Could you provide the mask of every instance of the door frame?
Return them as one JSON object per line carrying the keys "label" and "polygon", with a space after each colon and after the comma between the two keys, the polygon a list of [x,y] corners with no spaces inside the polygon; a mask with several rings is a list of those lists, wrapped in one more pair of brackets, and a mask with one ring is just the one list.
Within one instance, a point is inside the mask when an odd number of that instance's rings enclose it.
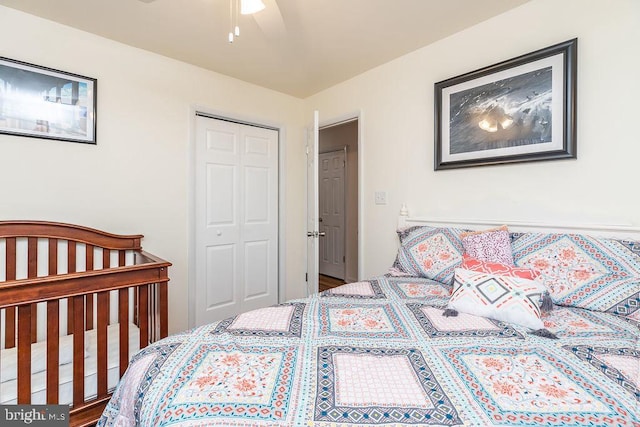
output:
{"label": "door frame", "polygon": [[196,251],[195,231],[196,199],[195,189],[196,173],[195,169],[196,137],[196,114],[204,115],[213,119],[224,120],[246,125],[261,127],[278,131],[278,280],[277,293],[278,303],[284,302],[286,291],[285,287],[286,269],[286,252],[285,229],[286,220],[285,203],[286,196],[284,192],[286,179],[284,144],[286,137],[286,130],[282,123],[274,122],[260,117],[250,116],[222,111],[199,105],[192,105],[189,109],[189,146],[187,164],[187,174],[188,216],[187,220],[188,234],[187,242],[188,256],[187,270],[188,282],[188,327],[192,329],[195,325],[196,275],[195,255]]}
{"label": "door frame", "polygon": [[[364,234],[364,222],[363,218],[364,214],[364,199],[363,195],[364,183],[364,177],[363,128],[364,114],[362,110],[356,110],[339,115],[333,116],[327,119],[321,119],[319,123],[319,129],[327,128],[338,125],[357,120],[358,122],[358,138],[357,142],[358,156],[357,162],[358,174],[358,184],[357,191],[358,203],[358,226],[357,235],[358,233],[357,243],[358,253],[357,280],[361,280],[364,275],[364,246],[366,242]],[[321,109],[319,114],[323,115]]]}

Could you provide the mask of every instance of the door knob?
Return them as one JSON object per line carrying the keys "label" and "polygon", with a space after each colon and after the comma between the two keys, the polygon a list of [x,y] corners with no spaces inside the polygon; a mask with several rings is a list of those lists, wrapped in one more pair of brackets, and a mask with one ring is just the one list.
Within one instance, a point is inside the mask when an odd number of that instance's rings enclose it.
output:
{"label": "door knob", "polygon": [[323,237],[327,234],[324,232],[312,231],[314,232],[307,232],[307,237],[315,237],[313,238]]}

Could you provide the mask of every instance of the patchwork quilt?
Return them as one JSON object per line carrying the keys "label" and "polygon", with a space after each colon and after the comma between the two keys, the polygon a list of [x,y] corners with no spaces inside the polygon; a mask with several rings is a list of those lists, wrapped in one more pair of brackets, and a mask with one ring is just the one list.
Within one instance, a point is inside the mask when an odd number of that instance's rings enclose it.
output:
{"label": "patchwork quilt", "polygon": [[161,340],[136,354],[97,426],[319,426],[443,426],[640,426],[640,324],[634,319],[609,313],[557,306],[542,319],[546,328],[558,335],[558,341],[529,334],[528,328],[461,313],[456,317],[441,316],[449,298],[450,287],[424,278],[400,277],[380,277],[346,285],[303,299],[249,312]]}

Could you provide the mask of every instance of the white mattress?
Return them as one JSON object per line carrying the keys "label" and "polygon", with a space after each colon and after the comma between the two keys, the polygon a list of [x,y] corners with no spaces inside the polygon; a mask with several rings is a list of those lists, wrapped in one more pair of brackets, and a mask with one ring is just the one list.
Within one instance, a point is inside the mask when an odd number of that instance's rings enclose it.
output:
{"label": "white mattress", "polygon": [[[85,400],[95,397],[97,393],[97,377],[96,373],[97,357],[96,330],[92,330],[85,333],[85,357],[84,361],[85,377]],[[3,354],[1,362],[0,382],[0,404],[17,404],[17,381],[15,377],[16,370],[15,363],[15,351],[13,357],[13,365],[10,358],[4,356],[12,354],[7,350],[2,350]],[[71,404],[73,400],[73,368],[72,357],[67,354],[72,352],[71,347],[67,346],[61,350],[59,373],[59,404]],[[108,388],[111,389],[117,385],[119,378],[119,324],[112,324],[107,327],[108,341],[108,347],[107,365],[108,371],[107,378]],[[46,404],[46,371],[42,370],[44,364],[40,361],[32,365],[31,388],[31,404]],[[133,356],[139,349],[139,328],[130,322],[129,327],[129,357]],[[32,352],[41,351],[37,346],[44,343],[35,343],[32,348]],[[63,345],[63,338],[59,343]]]}

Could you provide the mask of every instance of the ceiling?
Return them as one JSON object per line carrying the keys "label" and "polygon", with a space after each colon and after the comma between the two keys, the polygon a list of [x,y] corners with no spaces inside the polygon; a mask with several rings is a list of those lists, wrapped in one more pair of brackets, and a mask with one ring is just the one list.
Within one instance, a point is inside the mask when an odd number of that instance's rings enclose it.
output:
{"label": "ceiling", "polygon": [[267,7],[254,15],[239,15],[241,35],[231,45],[227,40],[230,24],[230,0],[0,0],[0,4],[137,47],[297,97],[304,98],[377,66],[527,2],[529,0],[263,0]]}

